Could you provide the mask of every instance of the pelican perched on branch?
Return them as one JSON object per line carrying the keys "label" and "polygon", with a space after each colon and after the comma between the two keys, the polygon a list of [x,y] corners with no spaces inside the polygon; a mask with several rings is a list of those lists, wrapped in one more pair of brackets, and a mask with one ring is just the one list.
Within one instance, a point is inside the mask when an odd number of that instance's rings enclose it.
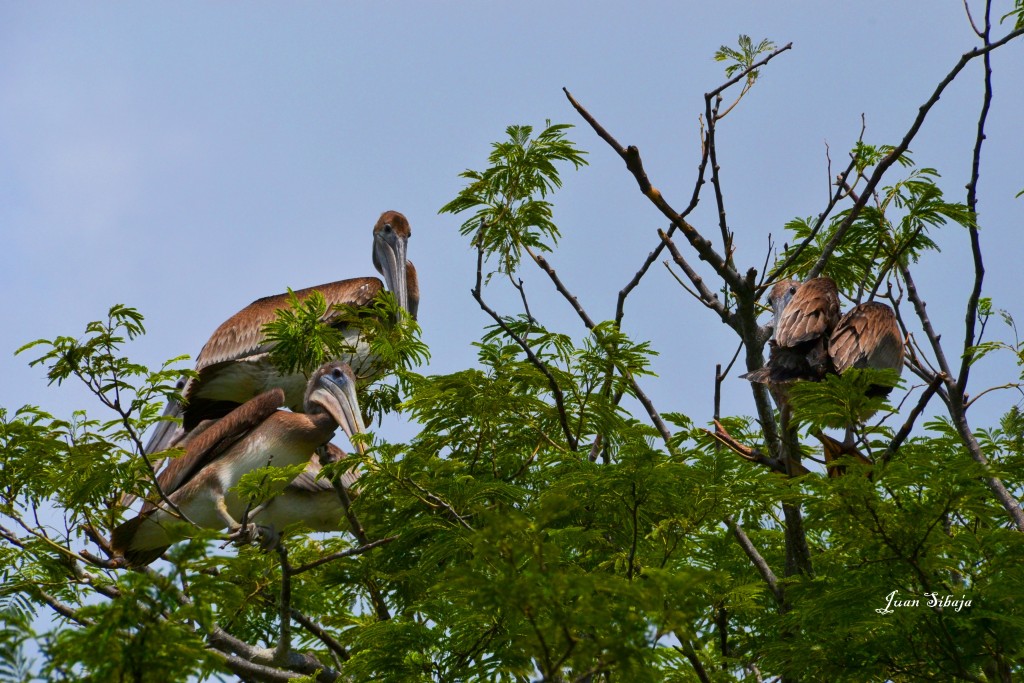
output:
{"label": "pelican perched on branch", "polygon": [[[174,444],[203,420],[220,417],[262,392],[275,388],[284,389],[286,406],[301,412],[305,378],[301,373],[283,374],[271,362],[267,354],[273,346],[264,337],[263,326],[275,319],[277,310],[287,308],[289,304],[289,293],[260,298],[229,318],[216,329],[199,353],[195,368],[198,376],[181,382],[180,387],[185,405],[170,401],[163,415],[182,418],[182,429],[171,421],[161,422],[146,447],[146,453],[155,453]],[[335,307],[341,305],[363,306],[371,302],[385,286],[393,293],[399,305],[415,318],[420,300],[416,269],[406,256],[411,230],[406,217],[397,211],[387,211],[380,216],[373,229],[372,261],[375,267],[384,277],[384,282],[375,277],[361,277],[323,284],[293,292],[300,301],[317,291],[324,296],[329,309],[324,321],[330,325],[336,320]],[[356,352],[342,359],[349,363],[360,377],[372,376],[377,371],[366,344],[360,342],[358,330],[342,326],[347,341]]]}
{"label": "pelican perched on branch", "polygon": [[[865,369],[893,370],[898,374],[902,373],[904,354],[903,338],[893,309],[884,303],[872,301],[856,305],[840,319],[829,340],[828,347],[829,358],[835,372],[841,374],[852,368]],[[857,451],[854,444],[853,425],[847,425],[844,441],[840,442],[820,432],[815,435],[822,443],[830,476],[838,476],[843,471],[832,464],[838,457],[850,455],[867,465],[872,462]],[[892,386],[872,384],[865,393],[869,397],[887,396],[892,390]]]}
{"label": "pelican perched on branch", "polygon": [[[327,478],[320,476],[322,463],[339,461],[348,456],[339,448],[329,443],[323,458],[316,452],[306,469],[290,482],[280,494],[270,499],[261,511],[252,518],[257,523],[281,531],[293,525],[300,525],[309,531],[320,532],[344,531],[349,529],[345,510],[335,485]],[[356,494],[355,486],[359,476],[358,471],[347,471],[340,475],[340,483],[353,499]]]}
{"label": "pelican perched on branch", "polygon": [[772,288],[768,298],[775,317],[773,338],[770,342],[770,358],[763,368],[749,372],[740,376],[751,381],[776,385],[799,380],[821,380],[829,370],[830,364],[827,348],[829,336],[839,320],[840,308],[837,286],[829,277],[818,277],[802,284],[792,280],[781,281]]}
{"label": "pelican perched on branch", "polygon": [[[830,374],[842,374],[852,368],[864,368],[902,370],[904,349],[901,333],[892,308],[880,302],[868,302],[856,306],[841,317],[837,286],[829,277],[819,277],[803,283],[789,280],[779,282],[770,291],[768,299],[774,313],[774,333],[770,345],[770,357],[764,367],[740,376],[754,382],[768,384],[781,410],[788,411],[789,393],[787,386],[796,381],[820,381]],[[830,476],[838,476],[842,471],[832,463],[842,455],[850,455],[866,464],[872,463],[857,451],[853,442],[853,425],[847,425],[845,440],[841,442],[819,432],[814,433],[824,445],[826,463]],[[885,396],[892,390],[890,386],[872,385],[867,392],[868,396]]]}
{"label": "pelican perched on branch", "polygon": [[[304,399],[304,414],[281,410],[285,403],[285,391],[278,387],[253,398],[224,417],[206,425],[187,440],[184,456],[171,462],[158,478],[160,489],[176,510],[163,499],[145,503],[138,516],[123,523],[113,531],[111,547],[132,566],[146,565],[156,559],[180,536],[180,526],[189,522],[204,528],[243,531],[238,519],[246,513],[248,505],[231,490],[246,473],[267,465],[287,466],[309,461],[316,450],[328,443],[339,425],[350,437],[365,430],[355,392],[356,379],[349,365],[335,361],[322,365],[307,382]],[[248,511],[249,518],[255,519],[268,507],[266,502]],[[295,514],[301,518],[307,511],[301,510]],[[185,520],[178,518],[177,511],[184,515]]]}

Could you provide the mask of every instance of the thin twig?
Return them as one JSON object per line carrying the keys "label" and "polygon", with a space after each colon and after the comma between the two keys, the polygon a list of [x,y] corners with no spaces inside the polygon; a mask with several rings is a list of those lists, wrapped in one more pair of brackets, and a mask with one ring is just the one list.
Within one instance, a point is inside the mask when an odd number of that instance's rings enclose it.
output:
{"label": "thin twig", "polygon": [[[974,354],[971,349],[977,342],[975,335],[979,302],[981,296],[985,270],[981,252],[979,231],[977,225],[977,187],[979,182],[982,144],[986,136],[984,131],[993,95],[991,57],[990,53],[986,53],[983,60],[984,72],[984,91],[982,105],[979,116],[972,158],[972,168],[970,181],[967,185],[967,206],[975,218],[974,222],[968,226],[974,267],[974,282],[965,313],[965,323],[964,350],[957,382],[958,390],[962,393],[966,391]],[[979,35],[986,45],[990,45],[991,18],[991,0],[987,0],[985,8],[984,29]],[[972,18],[970,23],[978,33]]]}
{"label": "thin twig", "polygon": [[714,191],[720,231],[723,239],[723,251],[725,256],[726,264],[732,264],[732,242],[733,236],[728,226],[724,197],[721,184],[720,166],[717,159],[716,135],[718,112],[721,102],[721,96],[708,93],[705,97],[705,112],[708,123],[706,137],[706,146],[709,151],[711,167],[711,181]]}
{"label": "thin twig", "polygon": [[291,574],[295,576],[325,564],[336,560],[363,554],[371,550],[396,540],[399,536],[391,536],[353,548],[331,554],[305,564],[291,570]]}
{"label": "thin twig", "polygon": [[791,42],[775,50],[757,62],[754,63],[749,67],[740,72],[734,77],[727,81],[717,88],[704,95],[706,98],[717,96],[733,85],[747,77],[750,73],[763,66],[780,54],[792,48],[792,42]]}
{"label": "thin twig", "polygon": [[652,185],[645,172],[638,148],[634,146],[622,147],[571,94],[567,89],[563,88],[567,98],[580,115],[588,122],[598,135],[608,143],[624,161],[628,169],[633,175],[642,193],[649,198],[662,213],[679,228],[702,259],[708,262],[717,273],[734,289],[741,289],[744,285],[743,278],[714,248],[710,241],[705,238],[677,212],[666,201],[659,190]]}
{"label": "thin twig", "polygon": [[915,422],[922,413],[930,400],[946,378],[939,373],[928,385],[902,426],[894,436],[892,440],[878,460],[883,463],[888,463],[909,435]]}
{"label": "thin twig", "polygon": [[678,250],[674,243],[665,232],[659,230],[659,235],[670,252],[675,263],[682,269],[697,291],[694,295],[705,306],[716,312],[724,323],[735,329],[737,324],[732,314],[728,311],[720,300],[717,294],[711,291],[704,282],[703,278],[693,269]]}
{"label": "thin twig", "polygon": [[501,329],[523,349],[528,359],[546,378],[555,401],[559,416],[559,422],[570,448],[574,451],[578,450],[578,441],[572,433],[568,423],[564,395],[561,389],[545,363],[537,356],[529,345],[507,325],[503,318],[487,305],[482,298],[482,273],[484,252],[482,247],[478,247],[478,260],[475,287],[470,291],[480,308],[494,319]]}
{"label": "thin twig", "polygon": [[[939,337],[935,332],[925,309],[925,304],[919,295],[910,272],[905,265],[900,265],[900,271],[907,288],[907,295],[912,304],[939,363],[948,392],[947,406],[954,425],[972,459],[988,469],[989,462],[971,429],[965,414],[963,394],[950,377],[949,366],[942,349]],[[1024,532],[1024,511],[999,478],[990,474],[984,477],[985,483],[1009,515],[1018,531]]]}
{"label": "thin twig", "polygon": [[469,531],[474,531],[473,527],[448,503],[438,496],[418,484],[410,478],[406,476],[402,481],[410,485],[419,491],[422,495],[422,501],[432,508],[441,508],[445,510],[452,516],[465,528]]}
{"label": "thin twig", "polygon": [[937,102],[945,89],[968,63],[975,58],[984,55],[1024,34],[1024,27],[1010,32],[1001,39],[970,51],[962,55],[959,61],[938,85],[930,97],[919,109],[918,114],[900,143],[877,164],[859,198],[833,236],[824,246],[821,255],[808,274],[808,280],[821,274],[832,254],[842,241],[886,172],[907,150],[921,128],[930,110]]}
{"label": "thin twig", "polygon": [[[660,433],[670,453],[675,453],[674,448],[671,443],[672,436],[670,431],[653,404],[640,387],[632,373],[626,368],[618,367],[620,373],[629,382],[634,393],[645,409],[655,427]],[[554,270],[543,256],[528,249],[529,253],[537,264],[549,277],[555,285],[557,289],[575,310],[587,328],[591,330],[596,326],[577,299],[567,288]]]}

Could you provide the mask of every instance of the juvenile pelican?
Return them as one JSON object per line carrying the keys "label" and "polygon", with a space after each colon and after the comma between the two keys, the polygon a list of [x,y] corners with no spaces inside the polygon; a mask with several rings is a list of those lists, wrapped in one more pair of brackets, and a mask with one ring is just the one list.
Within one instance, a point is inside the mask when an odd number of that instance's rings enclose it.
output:
{"label": "juvenile pelican", "polygon": [[[183,418],[181,428],[171,421],[160,423],[146,447],[146,453],[154,453],[172,446],[203,420],[224,416],[234,408],[265,391],[278,387],[285,391],[285,405],[301,412],[305,378],[299,373],[284,375],[269,361],[268,353],[272,347],[263,337],[263,326],[276,318],[276,310],[289,307],[288,293],[258,299],[229,318],[216,329],[197,356],[195,369],[199,376],[179,383],[185,406],[169,401],[164,416]],[[372,262],[384,278],[384,282],[375,277],[361,277],[324,284],[296,291],[296,295],[301,301],[317,290],[325,297],[329,309],[323,321],[331,325],[336,319],[335,306],[345,304],[359,306],[367,305],[385,286],[393,292],[399,305],[415,318],[418,310],[419,288],[415,267],[406,257],[411,230],[406,217],[397,211],[385,211],[373,227]],[[347,328],[338,322],[355,353],[340,359],[349,363],[360,377],[372,376],[378,371],[365,343],[360,343],[358,330]]]}
{"label": "juvenile pelican", "polygon": [[[901,374],[903,369],[904,349],[903,338],[894,312],[891,307],[883,303],[872,301],[857,305],[845,314],[837,324],[828,342],[829,357],[835,373],[842,374],[851,368],[889,369]],[[850,455],[867,465],[872,462],[857,451],[854,444],[853,425],[847,425],[844,440],[840,442],[819,432],[815,435],[822,441],[830,476],[841,476],[843,469],[830,464],[843,455]],[[891,392],[892,386],[870,385],[866,395],[870,397],[886,396]]]}
{"label": "juvenile pelican", "polygon": [[[225,417],[211,423],[186,441],[185,455],[171,462],[157,479],[162,491],[181,511],[188,520],[203,528],[239,530],[238,520],[248,505],[231,490],[244,474],[266,465],[285,466],[309,461],[315,450],[328,442],[339,425],[350,437],[365,430],[355,392],[355,376],[347,364],[335,361],[322,365],[307,382],[304,401],[304,414],[279,409],[285,404],[285,394],[280,386],[251,399]],[[132,566],[146,565],[156,559],[174,542],[183,537],[182,522],[161,500],[145,503],[139,515],[115,528],[111,540],[112,548]],[[265,503],[249,511],[254,519],[267,507]]]}
{"label": "juvenile pelican", "polygon": [[773,309],[775,320],[773,338],[770,342],[769,362],[762,368],[740,376],[751,381],[775,385],[800,380],[821,380],[828,371],[830,363],[827,351],[827,341],[840,316],[837,285],[828,277],[819,277],[801,284],[792,280],[781,281],[772,288],[768,300]]}
{"label": "juvenile pelican", "polygon": [[[321,532],[343,531],[349,529],[344,508],[337,491],[331,481],[325,478],[318,478],[322,466],[319,454],[314,454],[307,468],[288,484],[280,494],[270,499],[264,507],[254,518],[256,522],[280,531],[297,524],[310,531]],[[341,483],[352,498],[357,494],[354,488],[360,474],[354,470],[341,474]],[[326,461],[335,462],[348,456],[334,444],[327,444]]]}

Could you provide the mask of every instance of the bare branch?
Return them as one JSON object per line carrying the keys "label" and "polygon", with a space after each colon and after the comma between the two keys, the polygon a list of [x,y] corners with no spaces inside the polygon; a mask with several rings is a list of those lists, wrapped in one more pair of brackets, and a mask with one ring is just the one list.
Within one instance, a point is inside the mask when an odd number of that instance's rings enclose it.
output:
{"label": "bare branch", "polygon": [[717,88],[704,95],[706,99],[717,96],[733,85],[746,78],[750,73],[763,66],[780,54],[792,48],[792,41],[782,47],[777,49],[762,59],[756,62],[733,77]]}
{"label": "bare branch", "polygon": [[[709,93],[705,97],[705,112],[708,123],[705,145],[709,152],[711,165],[711,180],[714,190],[720,230],[723,240],[723,249],[725,256],[726,264],[731,264],[733,247],[732,242],[733,236],[728,226],[724,197],[721,184],[720,166],[717,159],[716,132],[716,123],[719,118],[718,111],[721,101],[720,95],[713,95]],[[714,98],[714,105],[711,103]]]}
{"label": "bare branch", "polygon": [[275,683],[302,678],[302,675],[251,662],[236,655],[222,653],[218,650],[212,650],[217,654],[222,655],[224,664],[229,669],[243,681],[257,681],[261,683]]}
{"label": "bare branch", "polygon": [[598,135],[608,143],[625,162],[628,170],[632,173],[642,193],[649,198],[661,212],[681,230],[701,259],[707,261],[718,274],[735,290],[745,287],[743,278],[714,248],[712,244],[667,203],[659,190],[652,185],[645,172],[639,150],[634,146],[623,148],[596,120],[586,109],[576,101],[568,90],[562,88],[572,105],[592,127]]}
{"label": "bare branch", "polygon": [[[275,650],[255,647],[233,636],[219,626],[213,626],[207,637],[209,644],[222,652],[233,653],[250,664],[262,667],[265,674],[279,677],[265,680],[286,680],[297,677],[275,667]],[[317,681],[330,682],[336,681],[341,677],[338,672],[324,665],[311,655],[291,651],[287,653],[286,660],[278,665],[287,669],[307,676],[314,675]]]}
{"label": "bare branch", "polygon": [[[961,393],[965,392],[974,355],[970,350],[977,342],[975,332],[985,270],[981,252],[979,231],[976,224],[968,225],[975,274],[973,286],[968,302],[965,314],[964,350],[957,382],[957,387]],[[984,89],[982,105],[979,116],[972,158],[972,167],[971,178],[967,185],[967,207],[977,219],[977,186],[979,181],[982,144],[986,136],[984,131],[993,95],[991,57],[990,53],[986,53],[983,60],[984,72]],[[984,22],[984,31],[979,33],[986,46],[990,44],[991,19],[990,21],[991,2],[986,2]],[[972,27],[977,30],[971,17]]]}
{"label": "bare branch", "polygon": [[[847,167],[838,177],[835,184],[837,189],[831,195],[830,200],[823,211],[819,213],[809,234],[790,254],[785,260],[766,277],[758,291],[758,297],[781,276],[786,273],[787,269],[814,240],[824,225],[827,218],[835,207],[846,195],[843,188],[848,186],[847,182],[850,174],[855,170],[857,160],[852,157]],[[862,127],[859,135],[858,142],[862,142],[866,127],[862,120]]]}
{"label": "bare branch", "polygon": [[[951,378],[948,364],[942,349],[939,336],[935,333],[925,309],[925,304],[918,294],[911,275],[906,266],[901,264],[900,271],[907,288],[907,296],[912,303],[937,359],[948,391],[948,407],[951,419],[972,459],[987,469],[989,462],[971,429],[966,417],[963,394]],[[993,475],[987,475],[984,479],[986,484],[1009,515],[1018,531],[1024,532],[1024,511],[999,478]]]}
{"label": "bare branch", "polygon": [[704,282],[703,278],[695,271],[683,257],[676,247],[674,243],[665,232],[659,230],[659,235],[670,252],[675,263],[681,268],[698,292],[697,299],[706,306],[716,312],[724,323],[736,330],[736,322],[732,314],[728,311],[720,300],[717,294],[711,291]]}
{"label": "bare branch", "polygon": [[[670,453],[674,453],[674,449],[671,443],[672,436],[670,431],[653,404],[640,387],[635,378],[627,369],[619,367],[619,371],[629,381],[634,393],[645,409],[655,427],[660,433]],[[576,297],[567,289],[555,271],[543,256],[528,249],[529,253],[536,263],[549,277],[555,285],[557,289],[572,306],[588,329],[593,329],[596,325],[583,308]]]}
{"label": "bare branch", "polygon": [[680,641],[680,645],[675,647],[687,658],[693,668],[698,679],[703,683],[711,683],[711,679],[699,658],[693,646],[692,641],[688,638],[683,638],[680,633],[675,632],[676,638]]}
{"label": "bare branch", "polygon": [[348,650],[335,639],[321,626],[297,610],[292,609],[291,614],[292,618],[315,637],[319,640],[339,658],[346,661],[351,658]]}

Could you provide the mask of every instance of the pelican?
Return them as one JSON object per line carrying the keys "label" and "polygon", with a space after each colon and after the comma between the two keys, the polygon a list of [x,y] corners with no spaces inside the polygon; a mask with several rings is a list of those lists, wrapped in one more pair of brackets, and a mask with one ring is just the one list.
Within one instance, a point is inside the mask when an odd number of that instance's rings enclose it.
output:
{"label": "pelican", "polygon": [[[280,494],[270,499],[266,504],[253,518],[255,522],[280,531],[296,524],[310,531],[321,532],[343,531],[349,528],[338,492],[330,480],[320,477],[321,457],[315,453],[306,469],[290,482]],[[355,485],[359,476],[358,472],[350,471],[341,474],[341,484],[353,498],[356,494]],[[323,462],[335,462],[348,456],[343,451],[333,444],[327,444],[327,452]]]}
{"label": "pelican", "polygon": [[830,364],[826,346],[828,338],[840,317],[838,291],[834,281],[826,277],[818,277],[801,284],[797,281],[787,280],[776,283],[769,294],[768,300],[773,310],[775,321],[769,361],[763,368],[746,373],[740,377],[756,382],[776,385],[798,380],[820,380],[828,373]]}
{"label": "pelican", "polygon": [[[244,474],[266,465],[287,466],[309,461],[315,450],[328,442],[339,425],[350,437],[365,430],[355,393],[356,379],[348,364],[334,361],[322,365],[308,381],[304,398],[304,414],[279,409],[285,404],[285,390],[276,387],[246,402],[223,418],[208,424],[187,439],[184,456],[173,461],[157,478],[161,490],[189,521],[203,528],[244,531],[238,521],[248,505],[231,490]],[[155,560],[174,542],[182,537],[182,521],[161,501],[145,503],[138,516],[123,523],[114,530],[111,540],[112,549],[131,566],[142,566]],[[265,503],[249,511],[254,519],[267,507]]]}
{"label": "pelican", "polygon": [[[828,354],[834,371],[840,375],[852,368],[887,369],[902,373],[904,354],[903,338],[894,312],[891,307],[883,303],[871,301],[855,306],[839,320],[828,342]],[[870,460],[858,452],[854,445],[853,426],[847,425],[844,440],[840,442],[819,432],[815,435],[823,442],[826,463],[830,476],[840,476],[844,470],[831,464],[841,455],[850,455],[865,464],[872,464]],[[872,385],[865,394],[870,397],[887,396],[892,390],[892,386]]]}
{"label": "pelican", "polygon": [[[186,402],[184,406],[170,400],[163,414],[168,417],[182,417],[181,428],[169,420],[160,423],[146,446],[146,453],[154,453],[172,446],[203,420],[220,417],[262,392],[278,387],[285,391],[285,405],[296,411],[301,411],[305,378],[300,374],[283,375],[269,362],[268,353],[273,346],[263,338],[263,326],[276,318],[276,311],[288,307],[288,293],[258,299],[229,318],[217,328],[201,350],[195,366],[198,377],[180,381],[178,388]],[[419,288],[415,266],[406,258],[407,244],[412,231],[404,215],[395,211],[385,211],[373,227],[372,262],[386,282],[374,277],[361,277],[323,284],[293,292],[301,301],[315,291],[322,293],[329,305],[325,321],[330,325],[335,319],[334,307],[338,305],[366,306],[385,286],[394,294],[399,305],[415,319],[418,310]],[[365,343],[359,343],[359,330],[342,327],[346,340],[356,351],[345,359],[361,378],[373,376],[377,370]]]}

